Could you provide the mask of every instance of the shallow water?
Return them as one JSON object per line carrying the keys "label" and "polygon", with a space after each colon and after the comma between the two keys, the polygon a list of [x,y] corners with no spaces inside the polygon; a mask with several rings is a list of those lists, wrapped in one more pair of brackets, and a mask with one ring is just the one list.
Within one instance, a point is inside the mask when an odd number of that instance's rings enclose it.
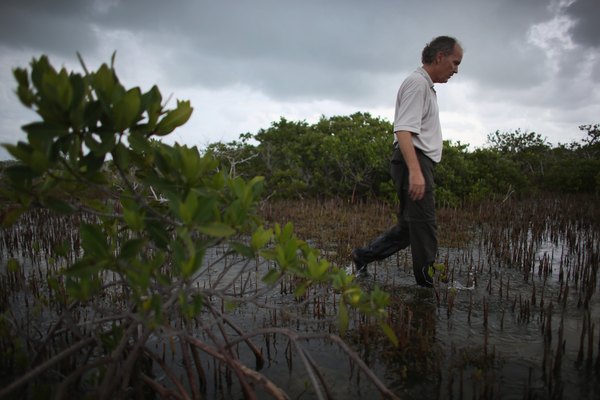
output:
{"label": "shallow water", "polygon": [[[600,303],[595,293],[586,309],[577,306],[579,294],[575,289],[569,292],[566,301],[559,298],[559,260],[555,259],[551,267],[552,275],[541,277],[536,274],[526,282],[520,268],[498,267],[494,259],[483,255],[484,250],[476,247],[459,249],[441,249],[454,279],[447,284],[438,283],[433,291],[417,287],[411,274],[409,251],[403,251],[387,260],[369,265],[369,276],[357,278],[366,290],[378,285],[394,295],[395,302],[414,314],[410,327],[414,340],[407,342],[404,348],[394,349],[383,340],[364,341],[358,338],[361,324],[357,316],[354,329],[347,338],[355,349],[388,387],[402,399],[499,398],[596,398],[600,393],[600,380],[595,365],[598,352]],[[378,391],[339,348],[322,340],[299,341],[313,356],[326,380],[333,398],[356,399],[379,395]],[[288,342],[284,337],[272,345],[271,356],[262,371],[269,379],[286,388],[292,397],[318,398],[310,387],[306,371],[294,355],[291,363],[285,351]],[[592,365],[587,365],[586,356],[580,364],[576,363],[585,313],[589,313],[594,329]],[[269,325],[261,309],[241,305],[235,320],[248,329]],[[536,259],[541,259],[550,251],[559,252],[565,249],[543,241],[535,253]],[[315,324],[297,324],[290,324],[304,332],[315,332]],[[233,385],[225,398],[235,398],[239,393]],[[294,299],[275,296],[281,304],[292,304]],[[214,395],[223,394],[222,388],[214,387]],[[534,285],[536,289],[536,299],[531,298]],[[561,321],[563,325],[561,343],[559,337]],[[551,336],[543,336],[549,325]],[[584,354],[588,353],[586,336]],[[253,323],[248,320],[248,314],[253,316]],[[331,325],[323,322],[323,330]]]}
{"label": "shallow water", "polygon": [[[370,267],[371,275],[365,282],[384,286],[391,282],[395,293],[414,309],[424,308],[426,317],[434,319],[435,329],[430,332],[442,358],[438,366],[439,370],[429,372],[437,376],[434,382],[416,379],[396,382],[392,379],[387,383],[403,398],[422,398],[423,389],[434,398],[596,398],[600,397],[599,359],[600,303],[597,292],[598,243],[580,238],[575,246],[558,235],[558,239],[535,241],[532,246],[533,272],[525,278],[521,265],[507,265],[476,240],[461,248],[441,248],[440,254],[446,256],[446,264],[453,279],[447,284],[439,283],[430,298],[417,300],[409,293],[415,290],[410,270],[410,256],[408,250]],[[591,277],[592,294],[587,307],[581,304],[586,290],[573,284],[573,278],[566,284],[567,271],[587,270]],[[593,334],[591,360],[589,356],[589,333],[584,338],[584,359],[578,361],[582,332],[584,328],[584,314],[590,316]],[[548,274],[536,272],[546,263],[550,265]],[[582,257],[580,248],[586,248],[588,257]],[[564,289],[567,285],[570,289],[566,296]],[[385,375],[394,375],[389,369]],[[530,244],[535,240],[529,235]]]}
{"label": "shallow water", "polygon": [[[384,384],[402,399],[507,398],[600,398],[600,301],[597,291],[599,242],[598,225],[573,222],[555,224],[555,219],[549,217],[540,225],[521,222],[527,218],[476,224],[471,239],[458,247],[442,247],[439,252],[440,260],[446,264],[450,283],[437,282],[433,290],[417,288],[412,275],[409,250],[402,251],[384,261],[369,265],[369,277],[357,278],[366,291],[378,285],[393,295],[393,304],[390,308],[390,321],[401,340],[401,348],[395,348],[373,327],[356,313],[351,314],[351,328],[344,338]],[[294,329],[305,336],[335,333],[336,294],[325,288],[311,294],[323,304],[309,303],[300,307],[292,294],[294,282],[284,282],[275,290],[234,308],[229,316],[246,332],[277,327]],[[332,398],[347,399],[380,398],[379,392],[339,346],[322,338],[300,339],[296,341],[315,361]],[[254,342],[265,357],[262,373],[287,391],[291,398],[312,399],[317,397],[296,349],[283,333],[253,336]],[[234,280],[233,289],[239,295],[244,284],[248,294],[263,287],[260,279],[266,268],[265,264],[245,266],[232,257],[219,260],[225,249],[215,248],[206,255],[205,264],[215,264],[199,277],[198,284],[215,283],[225,266],[230,267],[222,282],[223,287]],[[44,228],[13,231],[38,255],[28,260],[28,251],[11,249],[11,256],[22,260],[26,279],[31,282],[58,263],[50,259],[51,247],[38,237]],[[205,398],[239,399],[242,392],[234,377],[230,385],[227,378],[232,372],[205,356],[202,361],[208,380]],[[158,354],[166,351],[166,360],[183,377],[183,360],[177,345],[172,349],[168,336],[153,336],[147,346]],[[34,313],[23,307],[24,297],[23,292],[4,299],[17,318],[30,319]],[[2,231],[0,262],[4,285],[8,285],[4,267],[9,257],[6,231]],[[254,366],[254,356],[243,343],[235,346],[236,355],[248,365]],[[62,228],[74,254],[77,241],[70,230]],[[168,380],[160,368],[154,364],[154,371],[159,380],[168,385]],[[271,305],[289,308],[290,315],[271,309]],[[53,231],[53,239],[59,239],[59,229]],[[198,336],[208,340],[199,328]]]}

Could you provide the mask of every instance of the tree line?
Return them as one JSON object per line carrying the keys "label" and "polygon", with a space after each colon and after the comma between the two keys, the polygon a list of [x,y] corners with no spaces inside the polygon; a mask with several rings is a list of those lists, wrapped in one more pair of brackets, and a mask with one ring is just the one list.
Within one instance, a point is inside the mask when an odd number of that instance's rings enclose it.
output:
{"label": "tree line", "polygon": [[[210,144],[206,151],[213,154],[230,175],[250,178],[257,175],[264,176],[267,184],[267,195],[279,198],[302,197],[325,198],[338,197],[355,199],[378,198],[393,200],[395,196],[389,173],[389,157],[391,153],[393,127],[390,121],[359,112],[348,116],[321,117],[315,124],[282,118],[254,134],[247,133],[240,135],[238,140]],[[436,168],[436,196],[439,204],[453,206],[465,201],[477,201],[487,198],[513,195],[527,195],[540,192],[581,193],[600,193],[600,124],[579,125],[583,139],[564,144],[552,145],[541,134],[527,131],[495,132],[488,134],[486,143],[483,147],[470,150],[469,145],[460,142],[444,141],[443,159]]]}

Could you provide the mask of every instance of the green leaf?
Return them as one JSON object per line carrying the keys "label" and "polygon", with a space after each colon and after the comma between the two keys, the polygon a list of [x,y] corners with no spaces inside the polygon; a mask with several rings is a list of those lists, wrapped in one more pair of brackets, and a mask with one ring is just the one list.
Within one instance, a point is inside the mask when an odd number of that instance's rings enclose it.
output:
{"label": "green leaf", "polygon": [[399,347],[399,341],[394,331],[393,330],[387,323],[381,322],[380,325],[381,328],[390,341],[395,347]]}
{"label": "green leaf", "polygon": [[13,74],[18,83],[17,92],[19,99],[25,107],[31,108],[35,100],[35,97],[29,86],[28,73],[26,69],[18,68],[13,70]]}
{"label": "green leaf", "polygon": [[68,129],[65,125],[51,122],[47,122],[35,122],[22,126],[22,128],[28,135],[39,136],[44,136],[57,137],[64,136],[68,134]]}
{"label": "green leaf", "polygon": [[285,242],[290,241],[293,237],[293,223],[291,222],[287,222],[283,229],[278,233],[279,239],[281,242]]}
{"label": "green leaf", "polygon": [[253,250],[261,249],[267,245],[270,241],[273,235],[272,229],[265,230],[264,227],[260,226],[253,232],[250,244]]}
{"label": "green leaf", "polygon": [[308,284],[304,282],[297,285],[294,291],[294,296],[296,297],[300,297],[304,296],[308,286]]}
{"label": "green leaf", "polygon": [[243,199],[250,193],[249,187],[243,179],[239,177],[236,178],[230,181],[230,185],[233,190],[233,191],[238,198]]}
{"label": "green leaf", "polygon": [[85,104],[83,114],[84,123],[87,128],[90,132],[94,132],[97,128],[99,122],[103,115],[103,109],[101,101],[90,101]]}
{"label": "green leaf", "polygon": [[176,128],[186,123],[190,117],[192,113],[193,109],[191,106],[189,101],[178,101],[177,108],[173,110],[168,111],[166,115],[161,119],[156,128],[154,133],[159,136],[163,136],[169,134]]}
{"label": "green leaf", "polygon": [[193,147],[189,148],[185,146],[179,146],[175,148],[177,148],[179,157],[180,157],[182,166],[182,172],[187,181],[188,182],[192,183],[196,182],[198,176],[202,174],[201,162],[202,160],[199,154],[197,147]]}
{"label": "green leaf", "polygon": [[100,170],[104,163],[105,153],[98,151],[99,155],[95,155],[94,153],[90,153],[81,159],[81,162],[84,167],[84,171],[89,178],[96,172]]}
{"label": "green leaf", "polygon": [[389,293],[386,292],[382,290],[376,285],[374,289],[371,292],[371,303],[377,308],[382,310],[389,305],[389,301],[390,297]]}
{"label": "green leaf", "polygon": [[192,316],[196,316],[197,315],[201,312],[204,306],[204,302],[202,296],[198,295],[192,295],[192,306],[191,308]]}
{"label": "green leaf", "polygon": [[117,143],[112,153],[114,161],[119,168],[124,170],[128,170],[130,165],[130,161],[129,150],[123,143]]}
{"label": "green leaf", "polygon": [[71,204],[63,200],[52,196],[44,198],[43,203],[44,205],[53,210],[63,214],[68,214],[73,212],[74,208]]}
{"label": "green leaf", "polygon": [[46,55],[42,55],[39,59],[35,60],[36,59],[32,60],[31,65],[32,69],[31,76],[32,82],[35,87],[39,89],[42,85],[43,77],[46,73],[51,72],[56,73],[52,66],[50,65],[48,57]]}
{"label": "green leaf", "polygon": [[332,276],[332,284],[335,290],[342,290],[346,288],[347,286],[351,284],[354,279],[354,275],[348,275],[345,270],[342,269],[338,270],[336,274]]}
{"label": "green leaf", "polygon": [[4,173],[8,176],[10,180],[18,184],[25,182],[30,182],[34,178],[38,177],[40,174],[32,169],[31,167],[24,165],[13,165],[5,168]]}
{"label": "green leaf", "polygon": [[255,255],[251,247],[250,247],[238,242],[231,242],[230,245],[233,250],[240,255],[246,258],[251,259],[255,257]]}
{"label": "green leaf", "polygon": [[65,273],[67,276],[80,278],[84,280],[88,279],[92,276],[98,273],[103,269],[107,262],[93,262],[90,260],[81,260],[71,265],[71,266],[66,269]]}
{"label": "green leaf", "polygon": [[27,162],[30,158],[33,148],[27,143],[20,141],[16,146],[12,144],[3,143],[3,147],[7,149],[7,150],[15,159]]}
{"label": "green leaf", "polygon": [[71,87],[71,83],[69,79],[69,76],[65,68],[62,68],[60,72],[57,76],[55,87],[54,89],[56,93],[56,101],[59,106],[63,111],[67,111],[70,109],[73,99],[73,88]]}
{"label": "green leaf", "polygon": [[76,299],[83,301],[86,301],[97,292],[100,287],[100,280],[92,278],[90,279],[81,279],[77,280],[70,277],[66,281],[67,292]]}
{"label": "green leaf", "polygon": [[183,270],[183,275],[186,279],[190,277],[195,273],[196,273],[201,266],[205,256],[205,248],[199,248],[190,258],[187,264]]}
{"label": "green leaf", "polygon": [[106,64],[102,64],[102,66],[98,70],[93,76],[92,83],[95,90],[101,100],[107,104],[110,104],[110,100],[116,83],[115,77],[113,72]]}
{"label": "green leaf", "polygon": [[350,287],[345,290],[343,294],[344,296],[345,301],[347,301],[351,306],[358,307],[363,299],[364,295],[364,294],[359,287]]}
{"label": "green leaf", "polygon": [[125,242],[122,246],[119,254],[119,258],[124,259],[130,259],[135,257],[141,252],[147,240],[138,238],[136,239],[131,239]]}
{"label": "green leaf", "polygon": [[178,213],[184,223],[189,224],[193,219],[197,210],[198,206],[198,196],[194,191],[190,191],[187,196],[184,202],[180,203],[178,210]]}
{"label": "green leaf", "polygon": [[104,131],[99,134],[101,139],[101,146],[97,149],[96,154],[97,156],[101,155],[105,155],[105,154],[113,151],[116,145],[116,135],[111,131]]}
{"label": "green leaf", "polygon": [[312,279],[321,279],[329,267],[329,263],[325,260],[317,260],[315,253],[310,253],[307,259],[308,269],[309,274]]}
{"label": "green leaf", "polygon": [[20,270],[20,264],[17,259],[13,258],[10,258],[7,263],[7,268],[8,272],[13,273],[19,272]]}
{"label": "green leaf", "polygon": [[84,136],[84,142],[87,147],[95,154],[101,154],[101,143],[95,139],[95,137],[90,134],[88,134]]}
{"label": "green leaf", "polygon": [[[86,85],[83,77],[79,74],[71,73],[69,79],[73,92],[73,97],[71,105],[71,110],[82,112],[82,102],[84,99],[86,89]],[[81,127],[77,126],[75,127],[78,129]]]}
{"label": "green leaf", "polygon": [[265,180],[263,176],[254,176],[247,184],[248,186],[252,188],[253,196],[254,198],[258,197],[263,190],[264,188],[264,180]]}
{"label": "green leaf", "polygon": [[150,90],[142,96],[142,107],[147,111],[148,117],[148,126],[150,130],[154,130],[156,126],[160,112],[162,107],[161,105],[162,97],[158,88],[155,84]]}
{"label": "green leaf", "polygon": [[22,68],[17,68],[13,69],[13,75],[20,86],[29,87],[28,71],[26,69]]}
{"label": "green leaf", "polygon": [[129,209],[123,209],[123,217],[126,223],[133,231],[137,232],[141,231],[144,227],[144,214],[137,210]]}
{"label": "green leaf", "polygon": [[38,150],[45,154],[49,154],[51,146],[55,138],[68,135],[68,128],[61,124],[49,122],[36,122],[22,126],[22,130],[26,132],[28,137],[29,143],[33,148]]}
{"label": "green leaf", "polygon": [[123,132],[132,125],[136,121],[140,118],[141,100],[141,96],[140,89],[136,87],[126,92],[113,106],[113,119],[114,129],[118,132]]}
{"label": "green leaf", "polygon": [[128,141],[131,148],[134,152],[141,153],[145,153],[151,151],[152,147],[151,148],[150,142],[144,135],[135,133],[137,134],[132,134],[128,136]]}
{"label": "green leaf", "polygon": [[86,254],[92,257],[105,258],[109,257],[109,249],[105,234],[102,231],[98,226],[89,224],[82,224],[80,231],[81,239],[81,244]]}
{"label": "green leaf", "polygon": [[281,274],[281,272],[276,269],[271,269],[263,276],[262,281],[264,282],[268,285],[272,285],[280,278]]}
{"label": "green leaf", "polygon": [[30,109],[33,105],[35,101],[35,96],[31,90],[27,87],[23,86],[18,86],[17,90],[17,94],[21,103]]}
{"label": "green leaf", "polygon": [[232,227],[222,223],[218,222],[214,222],[200,227],[199,226],[198,230],[203,233],[213,237],[223,238],[231,236],[237,232]]}
{"label": "green leaf", "polygon": [[35,149],[32,153],[28,163],[32,170],[41,175],[49,169],[50,165],[50,161],[47,152],[43,152]]}
{"label": "green leaf", "polygon": [[163,225],[155,221],[150,221],[146,220],[146,230],[151,238],[158,247],[162,249],[166,249],[169,243],[170,239],[168,232],[165,229]]}
{"label": "green leaf", "polygon": [[185,248],[181,242],[177,240],[173,240],[170,244],[171,249],[173,256],[174,265],[181,271],[183,269],[182,265],[185,261],[186,256],[185,252]]}

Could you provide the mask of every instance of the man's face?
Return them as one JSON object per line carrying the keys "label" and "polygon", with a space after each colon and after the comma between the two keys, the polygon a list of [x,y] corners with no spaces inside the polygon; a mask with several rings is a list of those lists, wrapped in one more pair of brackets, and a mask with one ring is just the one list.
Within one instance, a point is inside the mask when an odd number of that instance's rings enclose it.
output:
{"label": "man's face", "polygon": [[446,83],[454,74],[458,73],[458,68],[462,60],[463,52],[462,48],[456,44],[453,53],[449,55],[444,55],[439,52],[435,60],[435,64],[436,76],[435,83]]}

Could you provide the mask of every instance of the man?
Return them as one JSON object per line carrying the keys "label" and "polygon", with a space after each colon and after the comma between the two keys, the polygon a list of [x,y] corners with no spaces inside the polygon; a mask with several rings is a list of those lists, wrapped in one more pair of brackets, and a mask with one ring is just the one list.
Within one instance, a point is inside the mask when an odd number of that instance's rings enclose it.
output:
{"label": "man", "polygon": [[394,122],[394,149],[391,161],[391,173],[400,202],[397,224],[370,243],[367,247],[353,249],[351,256],[359,274],[365,274],[368,263],[386,258],[410,245],[413,265],[413,270],[417,284],[424,287],[432,287],[433,281],[428,272],[435,259],[437,251],[437,227],[435,217],[433,170],[435,166],[441,159],[443,143],[436,94],[433,83],[445,83],[457,72],[463,56],[462,48],[455,38],[441,35],[425,46],[422,52],[422,66],[408,76],[399,89],[396,102]]}

